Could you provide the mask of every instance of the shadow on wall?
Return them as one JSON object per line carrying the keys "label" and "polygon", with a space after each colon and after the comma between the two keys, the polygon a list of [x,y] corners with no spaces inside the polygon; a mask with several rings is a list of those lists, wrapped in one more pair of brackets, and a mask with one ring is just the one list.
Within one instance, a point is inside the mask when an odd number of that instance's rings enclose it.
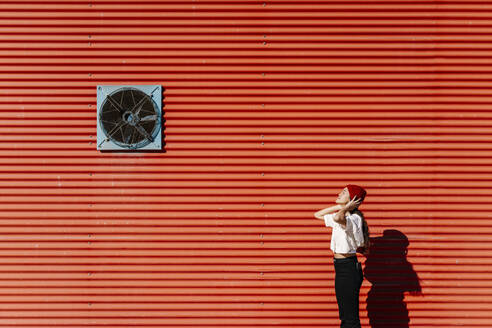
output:
{"label": "shadow on wall", "polygon": [[421,288],[418,277],[413,268],[412,264],[407,261],[407,249],[409,244],[408,239],[404,234],[397,230],[384,230],[383,236],[371,238],[370,253],[367,255],[365,263],[364,276],[372,285],[366,301],[369,320],[371,328],[405,328],[409,327],[409,319],[407,307],[404,301],[404,293],[409,292],[416,295],[421,295]]}

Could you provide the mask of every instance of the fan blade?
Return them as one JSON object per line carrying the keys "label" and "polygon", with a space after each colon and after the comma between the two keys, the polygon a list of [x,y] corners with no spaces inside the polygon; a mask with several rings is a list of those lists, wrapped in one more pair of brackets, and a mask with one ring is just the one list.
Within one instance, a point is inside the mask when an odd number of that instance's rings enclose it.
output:
{"label": "fan blade", "polygon": [[[140,111],[143,105],[143,103],[146,99],[146,97],[142,97],[136,105],[135,103],[135,105],[130,111],[134,114],[138,114]],[[135,111],[136,109],[138,110],[136,111]],[[136,108],[138,107],[138,109]]]}
{"label": "fan blade", "polygon": [[140,121],[155,121],[157,119],[157,115],[149,115],[147,116],[146,116],[140,119]]}
{"label": "fan blade", "polygon": [[135,131],[134,129],[131,129],[131,133],[129,134],[128,135],[125,141],[125,143],[129,144],[129,141],[132,140],[133,135]]}
{"label": "fan blade", "polygon": [[140,112],[143,106],[143,102],[135,112],[135,115],[138,115]]}
{"label": "fan blade", "polygon": [[146,131],[145,130],[142,126],[138,125],[135,125],[135,127],[139,133],[146,137],[149,141],[153,142],[153,139],[151,135]]}

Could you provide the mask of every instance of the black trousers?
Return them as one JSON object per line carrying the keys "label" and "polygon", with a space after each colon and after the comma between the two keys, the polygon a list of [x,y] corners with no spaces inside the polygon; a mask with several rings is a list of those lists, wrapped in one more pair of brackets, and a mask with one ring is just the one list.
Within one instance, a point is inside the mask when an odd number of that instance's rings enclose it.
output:
{"label": "black trousers", "polygon": [[363,275],[361,263],[359,263],[356,256],[340,259],[334,258],[335,276],[335,289],[339,312],[339,317],[341,321],[340,328],[360,328],[359,309],[359,292],[363,279]]}

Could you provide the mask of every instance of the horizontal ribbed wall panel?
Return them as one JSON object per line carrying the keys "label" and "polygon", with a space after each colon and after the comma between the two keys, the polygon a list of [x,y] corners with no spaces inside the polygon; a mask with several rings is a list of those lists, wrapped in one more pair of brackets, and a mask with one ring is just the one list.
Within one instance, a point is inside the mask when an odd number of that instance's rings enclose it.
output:
{"label": "horizontal ribbed wall panel", "polygon": [[[331,230],[312,214],[333,204],[337,194],[347,183],[361,184],[369,192],[362,209],[371,228],[372,254],[359,257],[366,275],[360,292],[360,315],[363,328],[491,327],[492,266],[491,180],[492,166],[491,56],[492,4],[488,1],[383,0],[333,1],[226,1],[107,0],[82,2],[74,0],[5,0],[0,7],[0,327],[334,327],[339,327],[330,239]],[[96,150],[96,85],[160,84],[163,88],[163,152],[151,153],[100,152]]]}

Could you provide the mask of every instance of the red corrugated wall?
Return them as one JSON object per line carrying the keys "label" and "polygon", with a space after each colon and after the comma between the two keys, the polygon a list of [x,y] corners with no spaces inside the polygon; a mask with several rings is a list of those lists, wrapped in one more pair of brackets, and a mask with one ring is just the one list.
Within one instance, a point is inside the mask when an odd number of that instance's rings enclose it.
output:
{"label": "red corrugated wall", "polygon": [[[338,311],[334,290],[334,269],[330,244],[331,230],[312,214],[333,204],[339,190],[349,182],[365,186],[369,194],[362,208],[371,229],[373,250],[368,258],[359,255],[366,277],[359,296],[362,327],[492,327],[492,289],[491,152],[492,122],[491,61],[492,3],[488,1],[130,1],[41,1],[3,0],[0,11],[0,327],[339,327]],[[96,85],[160,84],[164,89],[164,145],[162,153],[103,153],[96,150]]]}

